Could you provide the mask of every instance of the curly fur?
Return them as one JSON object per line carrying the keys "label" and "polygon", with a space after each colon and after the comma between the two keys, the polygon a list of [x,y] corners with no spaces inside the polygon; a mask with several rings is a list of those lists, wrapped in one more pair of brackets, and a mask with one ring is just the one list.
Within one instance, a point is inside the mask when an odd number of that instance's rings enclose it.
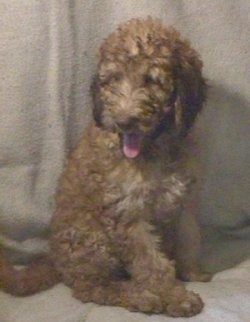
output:
{"label": "curly fur", "polygon": [[[53,272],[55,283],[60,279],[73,290],[74,296],[86,303],[90,301],[101,304],[122,306],[132,310],[155,313],[163,312],[172,316],[191,316],[200,312],[203,306],[202,301],[198,295],[185,289],[183,285],[176,279],[176,272],[181,279],[205,281],[209,279],[209,275],[201,272],[196,263],[200,240],[199,231],[194,212],[195,183],[197,167],[192,158],[193,147],[189,131],[205,99],[206,93],[206,85],[201,73],[202,63],[198,55],[190,46],[173,28],[165,28],[159,21],[149,18],[144,20],[134,19],[122,25],[104,41],[100,49],[100,57],[97,74],[92,85],[95,122],[91,123],[79,145],[70,156],[59,184],[56,210],[51,223],[51,250],[49,266],[43,267],[46,272]],[[36,290],[23,283],[21,290],[17,290],[18,278],[13,282],[13,269],[2,259],[0,279],[5,290],[17,294],[27,294]],[[50,280],[44,283],[38,280],[37,289],[54,284]],[[29,270],[30,278],[35,279],[34,270]]]}

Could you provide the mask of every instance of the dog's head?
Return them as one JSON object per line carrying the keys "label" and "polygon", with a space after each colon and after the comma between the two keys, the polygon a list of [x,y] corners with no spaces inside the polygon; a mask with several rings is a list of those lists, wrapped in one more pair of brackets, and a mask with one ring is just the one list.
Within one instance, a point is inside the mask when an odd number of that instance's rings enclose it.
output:
{"label": "dog's head", "polygon": [[94,117],[97,125],[109,130],[117,132],[121,135],[123,151],[126,156],[132,158],[138,156],[143,148],[144,141],[153,140],[162,133],[167,131],[171,135],[182,137],[186,135],[188,129],[192,126],[197,114],[201,110],[206,94],[206,85],[201,73],[202,63],[197,53],[192,49],[187,41],[181,39],[178,33],[172,28],[164,28],[159,21],[149,18],[145,20],[134,19],[122,25],[104,41],[100,49],[100,59],[98,67],[98,72],[93,82],[92,89],[94,101]]}

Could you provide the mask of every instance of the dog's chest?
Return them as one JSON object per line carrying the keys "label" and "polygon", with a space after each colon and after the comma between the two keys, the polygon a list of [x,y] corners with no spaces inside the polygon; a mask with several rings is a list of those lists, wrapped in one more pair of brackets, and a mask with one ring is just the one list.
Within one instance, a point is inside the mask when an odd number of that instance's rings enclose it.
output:
{"label": "dog's chest", "polygon": [[116,168],[107,175],[107,189],[104,196],[105,203],[112,206],[116,213],[130,217],[139,217],[141,216],[150,220],[154,219],[154,217],[162,217],[161,220],[168,219],[166,215],[179,207],[181,200],[185,194],[185,185],[181,180],[177,178],[176,173],[170,172],[165,168],[159,165],[157,166],[140,169],[132,166],[128,163],[124,162],[124,164]]}

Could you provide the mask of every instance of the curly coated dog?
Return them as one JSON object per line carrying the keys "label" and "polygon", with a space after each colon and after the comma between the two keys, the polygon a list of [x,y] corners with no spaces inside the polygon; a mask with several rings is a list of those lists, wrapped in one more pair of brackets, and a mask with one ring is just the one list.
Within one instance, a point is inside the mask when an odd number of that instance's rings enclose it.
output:
{"label": "curly coated dog", "polygon": [[16,270],[1,256],[0,283],[5,291],[18,295],[26,295],[44,289],[61,281],[72,288],[74,296],[84,302],[121,306],[133,311],[164,313],[171,316],[192,316],[202,311],[203,303],[198,294],[186,290],[179,279],[205,281],[209,280],[209,274],[201,272],[196,262],[199,250],[200,236],[195,216],[195,198],[199,176],[193,157],[194,151],[190,130],[205,100],[207,87],[201,72],[202,63],[196,51],[172,28],[165,28],[157,19],[133,19],[122,25],[104,41],[100,49],[100,57],[97,74],[92,85],[94,104],[94,121],[88,128],[83,138],[68,160],[59,184],[56,207],[51,225],[50,256],[38,260],[23,270]]}

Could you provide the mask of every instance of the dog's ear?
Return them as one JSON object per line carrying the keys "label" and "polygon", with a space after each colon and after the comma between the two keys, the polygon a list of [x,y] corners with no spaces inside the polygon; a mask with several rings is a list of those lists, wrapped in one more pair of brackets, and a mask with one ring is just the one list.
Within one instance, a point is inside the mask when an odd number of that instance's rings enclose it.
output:
{"label": "dog's ear", "polygon": [[95,75],[92,81],[91,87],[91,91],[93,102],[93,116],[97,126],[102,126],[101,118],[103,109],[103,105],[100,98],[100,81],[98,75]]}
{"label": "dog's ear", "polygon": [[206,98],[207,87],[206,82],[202,75],[202,62],[199,57],[197,53],[190,47],[188,43],[184,42],[178,46],[176,58],[177,58],[176,65],[175,82],[176,97],[174,105],[175,113],[175,125],[177,130],[180,134],[185,135],[190,127],[191,127],[198,113],[202,108],[204,102]]}

